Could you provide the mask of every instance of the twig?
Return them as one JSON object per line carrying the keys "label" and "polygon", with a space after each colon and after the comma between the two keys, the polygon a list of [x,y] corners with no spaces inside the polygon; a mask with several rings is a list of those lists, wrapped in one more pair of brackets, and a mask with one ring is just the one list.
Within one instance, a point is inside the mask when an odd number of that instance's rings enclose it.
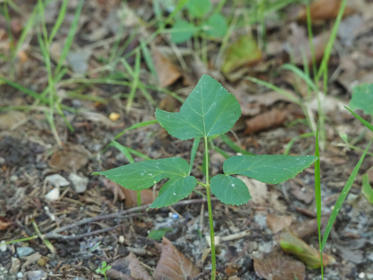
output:
{"label": "twig", "polygon": [[[40,235],[44,238],[50,239],[71,240],[75,240],[102,233],[115,229],[118,225],[111,227],[93,231],[82,234],[76,235],[75,234],[71,235],[64,235],[60,233],[82,225],[92,223],[101,220],[117,218],[129,218],[137,215],[136,213],[147,209],[151,205],[150,204],[144,205],[113,213],[97,216],[90,218],[86,218],[68,225],[58,228],[47,233]],[[176,206],[181,206],[185,205],[203,203],[208,202],[204,199],[193,199],[191,200],[183,200],[173,205]]]}

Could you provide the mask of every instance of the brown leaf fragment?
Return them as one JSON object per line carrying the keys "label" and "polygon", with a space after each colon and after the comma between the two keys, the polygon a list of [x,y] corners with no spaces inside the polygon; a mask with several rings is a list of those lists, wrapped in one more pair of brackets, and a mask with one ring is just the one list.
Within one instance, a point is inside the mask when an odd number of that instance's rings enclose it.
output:
{"label": "brown leaf fragment", "polygon": [[163,237],[161,249],[161,256],[156,268],[154,275],[153,275],[155,280],[162,280],[166,279],[175,280],[181,280],[190,279],[196,277],[200,273],[197,267],[179,251],[177,250],[167,238]]}
{"label": "brown leaf fragment", "polygon": [[151,51],[154,64],[158,77],[160,86],[162,87],[166,87],[172,85],[179,77],[180,79],[181,74],[178,68],[173,62],[154,47],[153,47]]}
{"label": "brown leaf fragment", "polygon": [[272,214],[268,214],[266,219],[267,225],[269,228],[273,233],[277,233],[281,231],[283,229],[290,226],[293,220],[291,216],[281,216]]}
{"label": "brown leaf fragment", "polygon": [[266,255],[260,259],[254,259],[254,268],[257,275],[265,279],[270,280],[292,280],[296,279],[301,280],[305,279],[305,267],[303,263],[286,256],[277,250],[275,250]]}
{"label": "brown leaf fragment", "polygon": [[[307,35],[306,34],[306,29],[293,23],[293,25],[291,25],[292,33],[288,40],[286,49],[288,50],[289,54],[292,58],[293,63],[299,65],[303,65],[305,59],[310,65],[312,62],[312,53]],[[319,62],[322,58],[324,54],[325,49],[330,36],[330,31],[326,31],[319,34],[312,39],[312,43],[314,47],[314,55],[316,62]]]}
{"label": "brown leaf fragment", "polygon": [[[125,196],[125,204],[126,208],[135,207],[133,206],[138,206],[137,203],[137,192],[132,190],[131,190],[121,187],[123,192]],[[141,205],[148,204],[152,203],[157,196],[158,192],[155,192],[153,195],[153,192],[154,191],[146,189],[148,190],[142,190],[141,193]]]}
{"label": "brown leaf fragment", "polygon": [[273,110],[260,114],[246,121],[246,125],[245,134],[250,134],[268,129],[282,125],[285,122],[286,118],[286,113],[285,111],[281,111],[277,109],[273,109]]}
{"label": "brown leaf fragment", "polygon": [[8,228],[12,223],[5,218],[0,216],[0,230],[4,230]]}
{"label": "brown leaf fragment", "polygon": [[148,272],[146,271],[137,258],[132,252],[127,257],[116,260],[111,266],[111,269],[107,271],[107,275],[110,279],[129,280],[150,280],[152,279]]}
{"label": "brown leaf fragment", "polygon": [[[314,248],[310,246],[301,239],[299,238],[293,233],[289,230],[285,230],[287,231],[282,232],[279,237],[278,242],[280,246],[285,252],[293,255],[300,259],[308,268],[315,269],[320,267],[320,255],[319,251]],[[324,266],[335,263],[335,259],[330,255],[323,253],[323,264]]]}
{"label": "brown leaf fragment", "polygon": [[[340,7],[342,0],[317,0],[313,2],[312,2],[310,6],[310,11],[311,19],[313,24],[318,23],[321,21],[330,20],[334,19],[337,17]],[[305,6],[299,13],[297,19],[304,22],[307,20],[307,11]],[[344,11],[344,16],[346,16],[351,14],[355,11],[352,8],[347,6]]]}
{"label": "brown leaf fragment", "polygon": [[63,170],[69,172],[74,171],[78,171],[82,167],[87,164],[90,154],[82,145],[65,144],[63,147],[55,151],[51,156],[48,162],[50,167],[56,170]]}

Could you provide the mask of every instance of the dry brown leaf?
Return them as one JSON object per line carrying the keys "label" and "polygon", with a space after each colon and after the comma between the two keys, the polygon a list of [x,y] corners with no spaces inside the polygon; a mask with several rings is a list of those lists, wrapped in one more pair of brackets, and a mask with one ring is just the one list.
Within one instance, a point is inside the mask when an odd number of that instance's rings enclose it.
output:
{"label": "dry brown leaf", "polygon": [[89,159],[90,155],[89,151],[86,150],[83,146],[79,145],[75,145],[68,143],[54,152],[49,159],[48,163],[50,167],[56,170],[63,170],[69,172],[73,171],[77,171],[87,163]]}
{"label": "dry brown leaf", "polygon": [[194,278],[200,273],[196,266],[179,251],[172,245],[171,241],[164,237],[162,241],[162,245],[161,256],[156,268],[154,275],[153,275],[155,280],[171,279],[174,280],[182,280]]}
{"label": "dry brown leaf", "polygon": [[[340,7],[342,1],[340,0],[317,0],[313,2],[312,2],[310,6],[310,13],[312,21],[313,24],[322,21],[335,19],[337,17]],[[306,7],[304,7],[299,13],[297,18],[301,21],[305,22],[307,18],[307,14]],[[351,15],[354,11],[352,8],[347,6],[344,12],[344,16]]]}
{"label": "dry brown leaf", "polygon": [[0,230],[4,230],[8,228],[12,223],[3,217],[0,217]]}
{"label": "dry brown leaf", "polygon": [[[123,194],[124,192],[125,198],[125,204],[126,208],[135,207],[133,206],[138,206],[137,203],[137,192],[132,190],[131,190],[121,187]],[[148,189],[146,190],[142,190],[141,193],[141,205],[148,204],[152,203],[157,196],[159,192],[155,192],[153,195],[153,191]]]}
{"label": "dry brown leaf", "polygon": [[264,257],[260,259],[254,259],[254,268],[257,275],[265,279],[272,280],[292,280],[296,279],[300,280],[305,279],[305,267],[303,263],[293,259],[284,255],[280,252],[276,250],[268,254]]}
{"label": "dry brown leaf", "polygon": [[111,266],[111,269],[107,271],[107,275],[110,279],[129,280],[151,280],[152,278],[147,271],[146,271],[137,258],[132,252],[127,257],[116,260]]}
{"label": "dry brown leaf", "polygon": [[[291,57],[293,62],[298,65],[303,65],[305,59],[310,65],[312,62],[312,54],[308,38],[306,34],[306,30],[305,28],[295,24],[291,24],[292,35],[288,37],[288,42],[286,42],[288,51]],[[321,60],[324,54],[324,51],[330,36],[330,31],[326,31],[321,33],[316,36],[314,36],[312,42],[313,42],[315,59],[318,63]]]}
{"label": "dry brown leaf", "polygon": [[252,179],[247,178],[249,177],[243,176],[237,176],[239,179],[243,181],[248,188],[252,199],[250,200],[259,205],[265,205],[268,197],[268,189],[266,184],[262,182]]}
{"label": "dry brown leaf", "polygon": [[267,220],[267,225],[269,228],[273,233],[277,233],[284,229],[285,228],[290,226],[293,220],[294,219],[290,216],[281,216],[272,214],[268,214],[267,217],[266,222]]}
{"label": "dry brown leaf", "polygon": [[249,134],[268,129],[282,125],[285,122],[286,118],[286,113],[285,111],[281,111],[277,109],[273,109],[273,110],[260,114],[246,121],[246,125],[245,134]]}
{"label": "dry brown leaf", "polygon": [[174,83],[181,75],[181,74],[177,66],[174,65],[170,59],[169,59],[154,47],[151,49],[152,56],[158,77],[159,81],[161,87],[166,87]]}

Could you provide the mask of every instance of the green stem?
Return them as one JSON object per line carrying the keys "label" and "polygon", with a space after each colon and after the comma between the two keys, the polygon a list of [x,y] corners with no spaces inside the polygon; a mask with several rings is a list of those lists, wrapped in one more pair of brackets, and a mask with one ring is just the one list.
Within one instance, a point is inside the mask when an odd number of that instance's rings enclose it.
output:
{"label": "green stem", "polygon": [[211,280],[215,280],[216,278],[216,264],[215,243],[215,237],[213,223],[212,205],[211,202],[211,193],[209,179],[209,158],[208,141],[207,136],[204,137],[205,155],[205,168],[206,174],[205,172],[206,180],[206,190],[208,209],[209,221],[210,231],[211,253],[211,261],[212,267],[211,276]]}

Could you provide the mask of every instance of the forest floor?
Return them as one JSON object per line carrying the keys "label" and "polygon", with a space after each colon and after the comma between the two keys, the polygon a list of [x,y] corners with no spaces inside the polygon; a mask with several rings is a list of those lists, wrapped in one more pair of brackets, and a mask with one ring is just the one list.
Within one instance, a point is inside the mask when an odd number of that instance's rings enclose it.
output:
{"label": "forest floor", "polygon": [[[221,11],[226,17],[230,33],[221,39],[195,36],[184,43],[172,43],[168,31],[174,20],[166,21],[169,14],[164,4],[160,5],[161,20],[152,1],[85,1],[77,23],[77,31],[61,68],[66,70],[59,78],[49,74],[56,69],[80,2],[68,1],[63,23],[44,53],[40,47],[43,21],[49,33],[57,20],[62,1],[52,1],[45,7],[44,18],[38,12],[36,1],[11,1],[0,19],[0,220],[0,279],[104,279],[97,269],[106,264],[111,267],[105,274],[112,279],[209,279],[211,267],[207,237],[209,233],[207,205],[200,193],[196,193],[172,207],[150,210],[145,206],[138,206],[134,194],[100,176],[93,176],[92,172],[110,169],[128,163],[127,157],[109,143],[114,139],[123,146],[128,147],[136,161],[143,160],[145,154],[151,159],[179,156],[188,160],[192,142],[178,140],[170,136],[157,124],[131,129],[116,138],[125,129],[140,122],[154,120],[155,107],[170,111],[177,111],[202,74],[210,74],[240,101],[242,116],[227,137],[242,149],[253,154],[313,155],[316,148],[310,122],[306,121],[304,108],[315,121],[318,116],[317,95],[321,101],[325,119],[321,155],[322,209],[325,222],[348,178],[372,136],[344,107],[350,102],[353,86],[373,81],[373,1],[351,1],[341,22],[328,67],[327,92],[316,92],[294,72],[280,67],[289,62],[303,70],[304,57],[311,62],[303,5],[289,4],[278,10],[264,10],[262,21],[253,22],[244,15],[256,8],[239,1],[228,1]],[[278,185],[270,185],[246,178],[252,198],[247,205],[229,206],[213,200],[215,234],[221,239],[217,247],[217,279],[321,279],[320,270],[307,268],[303,262],[279,249],[278,240],[283,232],[289,229],[311,247],[318,248],[313,165],[293,179]],[[337,218],[325,249],[331,260],[325,268],[324,279],[373,279],[373,206],[361,193],[361,174],[368,172],[373,185],[373,153],[371,149]],[[323,6],[314,8],[312,15],[316,62],[321,62],[336,15],[335,10],[324,17],[316,13],[329,10],[326,6],[337,1],[319,1]],[[219,137],[213,143],[218,148],[211,151],[211,175],[219,173],[226,155],[236,155],[236,151]],[[229,49],[243,38],[250,38],[249,44],[257,44],[249,57],[232,58]],[[278,91],[253,82],[248,76],[263,80],[302,100],[303,107],[292,102]],[[197,152],[193,173],[202,179],[203,154],[201,150]],[[152,203],[153,191],[143,192],[142,203]],[[149,232],[165,235],[164,241],[150,238]],[[325,89],[321,79],[316,88]],[[155,277],[160,270],[165,277]]]}

